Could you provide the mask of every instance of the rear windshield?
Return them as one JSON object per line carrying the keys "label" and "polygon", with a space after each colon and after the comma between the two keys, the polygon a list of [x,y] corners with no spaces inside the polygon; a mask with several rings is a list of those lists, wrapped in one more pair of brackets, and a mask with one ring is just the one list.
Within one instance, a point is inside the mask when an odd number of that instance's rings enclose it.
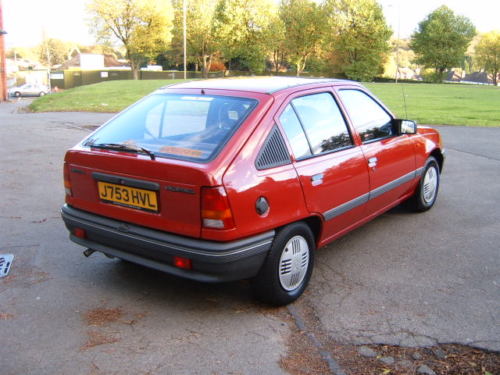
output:
{"label": "rear windshield", "polygon": [[155,94],[144,99],[119,115],[97,131],[88,139],[84,142],[85,146],[105,147],[105,145],[123,145],[135,149],[145,149],[157,156],[204,162],[214,158],[235,131],[257,104],[257,100],[245,98],[220,96],[197,95]]}

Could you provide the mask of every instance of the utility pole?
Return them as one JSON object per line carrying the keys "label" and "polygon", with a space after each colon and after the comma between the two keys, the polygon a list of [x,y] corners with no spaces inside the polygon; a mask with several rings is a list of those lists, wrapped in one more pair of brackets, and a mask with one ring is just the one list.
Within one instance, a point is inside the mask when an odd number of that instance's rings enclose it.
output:
{"label": "utility pole", "polygon": [[0,101],[7,101],[7,78],[5,52],[4,35],[8,33],[3,29],[3,15],[2,0],[0,0]]}
{"label": "utility pole", "polygon": [[186,4],[187,0],[183,0],[183,56],[184,76],[184,80],[188,79],[187,78],[187,63],[186,50],[187,50],[186,35],[187,30],[186,23]]}

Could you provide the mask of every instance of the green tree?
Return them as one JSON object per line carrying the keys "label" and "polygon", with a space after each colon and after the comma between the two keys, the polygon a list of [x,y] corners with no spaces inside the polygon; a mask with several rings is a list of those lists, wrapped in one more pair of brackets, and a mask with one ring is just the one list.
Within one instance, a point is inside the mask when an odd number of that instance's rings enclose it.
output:
{"label": "green tree", "polygon": [[398,78],[401,78],[401,71],[405,69],[411,69],[414,71],[419,67],[413,63],[415,56],[414,52],[409,47],[409,39],[398,39],[394,38],[390,40],[390,51],[388,59],[384,67],[384,76],[390,78],[394,79],[399,68]]}
{"label": "green tree", "polygon": [[441,81],[446,70],[462,65],[465,53],[469,44],[476,33],[475,28],[471,21],[467,17],[455,15],[451,9],[445,6],[441,6],[419,23],[417,31],[412,36],[410,45],[417,57],[415,62],[424,66],[435,70],[435,81]]}
{"label": "green tree", "polygon": [[275,10],[275,6],[272,0],[220,0],[216,8],[215,14],[213,34],[217,41],[217,46],[226,60],[230,62],[233,59],[238,59],[252,71],[257,72],[263,71],[265,67],[266,54],[268,50],[268,46],[264,37],[264,31],[268,26],[271,20],[271,16]]}
{"label": "green tree", "polygon": [[329,33],[325,39],[327,46],[326,50],[331,51],[333,65],[351,79],[367,81],[378,75],[383,73],[384,65],[390,50],[389,41],[392,33],[385,20],[381,6],[374,0],[326,0],[326,9],[328,13]]}
{"label": "green tree", "polygon": [[282,0],[280,6],[280,17],[283,22],[285,30],[285,40],[284,44],[290,62],[296,66],[296,73],[299,77],[306,66],[308,59],[319,51],[322,40],[325,27],[325,16],[322,6],[311,0]]}
{"label": "green tree", "polygon": [[[216,40],[213,27],[216,8],[219,0],[190,0],[187,2],[186,23],[187,34],[186,36],[189,60],[194,62],[201,66],[203,77],[207,78],[213,59],[214,55],[217,51]],[[177,51],[182,53],[183,27],[183,16],[182,1],[179,0],[174,3],[175,8],[174,35],[172,43]]]}
{"label": "green tree", "polygon": [[273,67],[275,73],[278,73],[281,69],[285,68],[285,64],[287,55],[286,44],[287,40],[286,35],[285,25],[278,12],[272,14],[268,26],[263,33],[263,39],[266,43],[267,48]]}
{"label": "green tree", "polygon": [[480,41],[476,47],[475,51],[477,62],[487,73],[491,74],[494,85],[498,85],[498,80],[500,73],[500,31],[492,31],[483,35],[482,34]]}
{"label": "green tree", "polygon": [[125,49],[126,57],[130,63],[134,78],[138,79],[141,64],[154,57],[157,53],[166,49],[171,39],[172,18],[173,14],[170,0],[91,0],[87,7],[92,19],[92,28],[98,39],[102,41],[119,40]]}
{"label": "green tree", "polygon": [[42,42],[37,48],[38,52],[38,57],[40,62],[49,67],[60,64],[64,63],[67,59],[71,44],[58,39],[50,38],[45,38]]}
{"label": "green tree", "polygon": [[38,61],[39,57],[39,48],[37,47],[16,47],[11,49],[7,50],[6,55],[7,58],[16,59],[25,59],[33,61]]}

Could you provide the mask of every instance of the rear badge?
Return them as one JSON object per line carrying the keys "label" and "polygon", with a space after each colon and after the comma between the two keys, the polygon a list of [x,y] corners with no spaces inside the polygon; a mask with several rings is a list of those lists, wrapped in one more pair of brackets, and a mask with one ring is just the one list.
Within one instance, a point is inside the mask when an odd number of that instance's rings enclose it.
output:
{"label": "rear badge", "polygon": [[0,278],[8,275],[14,256],[13,254],[0,254]]}
{"label": "rear badge", "polygon": [[172,192],[179,192],[189,194],[195,194],[195,191],[192,189],[180,187],[170,186],[166,186],[165,189]]}

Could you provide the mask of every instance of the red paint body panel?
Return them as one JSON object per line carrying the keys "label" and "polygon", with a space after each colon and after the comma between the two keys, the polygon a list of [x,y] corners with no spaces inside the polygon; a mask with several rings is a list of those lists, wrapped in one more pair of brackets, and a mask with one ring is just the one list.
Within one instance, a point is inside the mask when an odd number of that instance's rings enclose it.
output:
{"label": "red paint body panel", "polygon": [[[396,205],[413,193],[420,178],[415,177],[365,202],[359,198],[368,197],[371,192],[423,167],[431,152],[443,149],[438,131],[420,126],[417,134],[396,136],[366,144],[362,144],[343,107],[341,108],[354,141],[353,147],[299,161],[292,158],[288,164],[262,170],[256,168],[256,159],[273,127],[277,125],[291,155],[290,145],[278,120],[280,114],[291,98],[315,92],[330,92],[341,105],[336,87],[349,87],[368,92],[359,84],[333,80],[290,80],[290,88],[276,80],[256,79],[246,86],[245,80],[231,81],[199,81],[168,87],[160,91],[167,93],[237,96],[256,99],[258,105],[228,141],[216,158],[207,163],[202,163],[158,157],[152,161],[148,156],[115,151],[91,149],[80,144],[68,151],[65,160],[69,167],[72,195],[66,197],[66,203],[75,208],[95,214],[182,236],[225,242],[240,239],[282,227],[287,224],[312,217],[320,218],[321,227],[316,243],[322,246]],[[94,172],[158,184],[157,197],[160,211],[155,213],[114,205],[100,201],[97,190],[97,181],[93,176]],[[227,195],[235,226],[227,229],[204,228],[201,219],[201,187],[223,186]],[[269,204],[269,211],[260,215],[256,209],[256,200],[264,196]],[[368,160],[377,157],[377,167],[369,168]],[[321,183],[313,183],[313,176],[322,175]],[[339,209],[343,204],[350,207],[344,212]]]}
{"label": "red paint body panel", "polygon": [[[309,212],[314,214],[321,215],[333,208],[340,206],[369,192],[369,182],[366,164],[363,154],[357,146],[353,148],[298,162],[295,164],[298,172]],[[323,237],[327,239],[332,237],[338,232],[354,224],[364,217],[366,208],[363,204],[324,222]],[[323,174],[322,183],[317,185],[312,181],[312,177],[319,174]]]}
{"label": "red paint body panel", "polygon": [[[414,149],[412,140],[408,139],[408,135],[404,135],[398,137],[390,138],[362,145],[361,148],[365,157],[368,161],[372,158],[377,158],[377,166],[369,168],[370,186],[370,191],[381,188],[403,176],[415,171],[415,160]],[[367,213],[370,214],[385,208],[405,194],[417,184],[413,178],[412,180],[402,184],[381,195],[376,198],[370,200],[367,206]]]}

